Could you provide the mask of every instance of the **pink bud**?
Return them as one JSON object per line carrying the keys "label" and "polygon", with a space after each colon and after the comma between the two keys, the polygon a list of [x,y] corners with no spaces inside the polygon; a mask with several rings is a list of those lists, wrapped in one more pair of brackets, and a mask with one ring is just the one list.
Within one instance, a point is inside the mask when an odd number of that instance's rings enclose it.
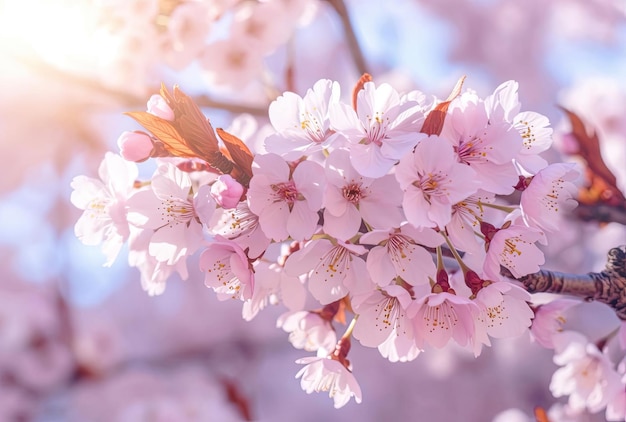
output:
{"label": "pink bud", "polygon": [[235,208],[239,203],[244,190],[243,186],[229,175],[220,175],[211,187],[211,194],[218,204],[225,209]]}
{"label": "pink bud", "polygon": [[147,134],[138,131],[132,132],[125,131],[119,137],[117,142],[122,157],[128,161],[141,162],[150,158],[153,148],[153,143],[151,138]]}
{"label": "pink bud", "polygon": [[147,103],[147,111],[152,114],[156,116],[169,121],[174,121],[175,117],[174,111],[170,107],[165,99],[160,95],[156,94],[151,96]]}

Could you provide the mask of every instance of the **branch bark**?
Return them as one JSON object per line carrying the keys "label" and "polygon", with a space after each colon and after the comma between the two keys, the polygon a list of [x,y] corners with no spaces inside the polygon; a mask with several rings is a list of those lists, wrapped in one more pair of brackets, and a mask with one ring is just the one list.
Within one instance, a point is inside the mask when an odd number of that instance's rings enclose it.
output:
{"label": "branch bark", "polygon": [[[612,249],[608,252],[606,268],[600,272],[593,272],[583,275],[569,274],[544,270],[518,279],[530,293],[544,292],[575,296],[588,300],[593,300],[604,303],[613,308],[620,320],[626,320],[626,244]],[[504,270],[503,275],[511,277],[510,271]]]}

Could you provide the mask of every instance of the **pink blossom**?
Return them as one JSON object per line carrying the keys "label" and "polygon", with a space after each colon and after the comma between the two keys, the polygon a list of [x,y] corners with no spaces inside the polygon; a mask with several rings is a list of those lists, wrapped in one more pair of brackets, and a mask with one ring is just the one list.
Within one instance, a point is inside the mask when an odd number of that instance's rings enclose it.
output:
{"label": "pink blossom", "polygon": [[514,159],[527,171],[534,173],[547,165],[546,161],[538,155],[549,148],[552,143],[552,132],[547,117],[534,112],[520,112],[521,105],[518,98],[518,83],[514,81],[507,81],[498,86],[492,95],[485,99],[485,106],[490,121],[510,123],[521,136],[523,145]]}
{"label": "pink blossom", "polygon": [[570,331],[564,331],[553,336],[555,351],[554,362],[562,367],[555,372],[550,383],[550,389],[554,397],[569,396],[568,403],[571,408],[575,410],[587,409],[591,412],[596,412],[601,410],[624,388],[621,382],[619,374],[614,370],[612,362],[594,344],[589,342],[582,334]]}
{"label": "pink blossom", "polygon": [[478,356],[481,346],[480,342],[490,346],[490,342],[487,336],[495,338],[508,338],[520,336],[529,329],[534,314],[528,304],[531,298],[530,294],[520,287],[505,281],[495,281],[479,290],[474,301],[479,306],[480,312],[475,321],[476,328],[474,353]]}
{"label": "pink blossom", "polygon": [[263,309],[270,304],[274,305],[281,303],[291,310],[299,310],[303,308],[306,300],[306,290],[299,278],[287,275],[281,267],[275,263],[269,264],[260,261],[256,261],[254,267],[254,278],[255,284],[253,293],[250,299],[245,301],[243,305],[242,314],[243,318],[247,321],[251,320]]}
{"label": "pink blossom", "polygon": [[335,408],[341,408],[354,396],[356,402],[360,403],[362,398],[360,386],[353,375],[351,371],[338,361],[330,358],[322,357],[307,357],[296,360],[296,363],[306,365],[296,374],[296,378],[301,377],[301,388],[308,394],[314,392],[329,391],[329,397],[333,399]]}
{"label": "pink blossom", "polygon": [[316,230],[318,221],[318,212],[322,206],[323,192],[325,185],[325,180],[323,168],[315,162],[305,161],[298,164],[295,170],[291,171],[288,164],[275,153],[265,155],[257,155],[254,160],[253,173],[248,192],[248,203],[251,211],[259,216],[259,223],[266,236],[280,242],[290,237],[295,240],[302,241],[310,238]]}
{"label": "pink blossom", "polygon": [[104,265],[109,267],[114,262],[123,244],[128,238],[130,233],[126,216],[127,210],[127,200],[134,190],[134,183],[138,174],[138,170],[135,164],[127,162],[119,156],[112,153],[107,153],[99,168],[100,180],[84,176],[76,176],[71,183],[73,190],[71,197],[71,204],[84,211],[75,226],[75,234],[85,245],[97,245],[102,243],[102,249],[107,259]]}
{"label": "pink blossom", "polygon": [[209,193],[210,188],[205,184],[194,193],[192,183],[188,174],[181,171],[174,165],[170,163],[163,163],[154,174],[149,188],[138,191],[128,201],[129,210],[128,215],[129,222],[136,226],[153,233],[149,242],[148,251],[156,260],[172,265],[192,254],[199,248],[203,239],[203,231],[201,221],[209,221],[215,208],[215,203]]}
{"label": "pink blossom", "polygon": [[205,285],[212,288],[217,294],[218,300],[226,300],[230,298],[240,299],[245,301],[251,299],[254,289],[254,272],[245,253],[238,244],[230,240],[218,236],[201,252],[199,262],[200,270],[205,273]]}
{"label": "pink blossom", "polygon": [[393,362],[399,361],[403,362],[410,361],[416,358],[420,352],[415,342],[412,319],[407,316],[407,309],[412,302],[409,291],[398,285],[390,285],[379,290],[373,291],[369,297],[359,303],[355,310],[359,316],[353,332],[354,337],[358,339],[362,345],[369,347],[378,347],[381,355]]}
{"label": "pink blossom", "polygon": [[329,320],[322,317],[319,312],[299,311],[292,311],[282,314],[277,321],[277,327],[282,328],[285,332],[289,333],[289,341],[296,349],[303,349],[307,351],[316,351],[320,349],[327,351],[333,351],[337,342],[337,336],[334,328]]}
{"label": "pink blossom", "polygon": [[378,87],[372,82],[367,82],[357,96],[356,111],[347,104],[340,103],[332,104],[330,108],[330,119],[332,128],[346,137],[349,143],[350,158],[355,169],[363,176],[375,178],[383,176],[396,164],[398,160],[412,149],[424,135],[419,132],[424,116],[420,106],[417,102],[407,100],[403,103],[397,91],[387,84],[382,84]]}
{"label": "pink blossom", "polygon": [[569,308],[579,305],[581,301],[569,299],[559,298],[538,307],[535,312],[535,316],[532,322],[531,331],[532,336],[541,346],[551,349],[555,347],[552,339],[555,334],[563,331],[563,326],[566,321],[565,314]]}
{"label": "pink blossom", "polygon": [[484,248],[483,241],[476,236],[476,232],[480,232],[480,221],[485,220],[485,209],[484,204],[490,204],[495,202],[495,195],[480,189],[476,193],[458,202],[452,206],[452,214],[450,222],[446,226],[446,231],[454,247],[460,250],[470,253],[477,253]]}
{"label": "pink blossom", "polygon": [[309,89],[303,99],[293,92],[286,92],[271,103],[269,109],[269,117],[272,124],[277,133],[267,137],[265,141],[265,147],[268,152],[275,153],[287,160],[296,160],[303,156],[311,154],[329,146],[337,140],[338,135],[331,131],[328,112],[330,104],[339,102],[340,88],[337,82],[323,79],[316,82],[312,89]]}
{"label": "pink blossom", "polygon": [[543,252],[536,246],[535,242],[544,238],[544,234],[535,229],[519,224],[514,224],[504,229],[499,229],[494,235],[488,245],[487,255],[484,264],[484,269],[486,276],[492,279],[498,279],[500,272],[500,265],[509,269],[514,277],[517,278],[539,271],[540,267],[545,261]]}
{"label": "pink blossom", "polygon": [[514,119],[513,123],[515,128],[520,134],[523,140],[523,147],[515,159],[516,163],[522,166],[526,171],[533,172],[539,171],[548,164],[539,154],[549,149],[552,144],[552,137],[553,129],[549,127],[550,123],[547,117],[535,112],[526,111],[518,114]]}
{"label": "pink blossom", "polygon": [[326,174],[328,182],[324,199],[324,232],[339,239],[348,240],[358,232],[361,225],[361,218],[374,229],[389,229],[395,227],[399,227],[403,217],[400,206],[402,201],[402,193],[393,175],[386,175],[376,179],[361,176],[350,163],[348,150],[334,150],[326,160]]}
{"label": "pink blossom", "polygon": [[367,257],[367,269],[374,282],[382,287],[387,286],[397,277],[412,285],[427,284],[430,277],[434,278],[436,269],[431,254],[422,247],[420,243],[433,247],[442,243],[443,238],[430,229],[418,230],[409,225],[405,224],[399,230],[383,231],[374,230],[365,234],[358,241],[363,244],[377,245],[370,250]]}
{"label": "pink blossom", "polygon": [[478,187],[478,182],[474,179],[475,173],[469,166],[457,162],[453,148],[448,142],[436,136],[430,136],[419,143],[413,152],[406,155],[400,162],[396,168],[396,178],[404,192],[403,207],[407,220],[416,227],[443,227],[451,221],[452,205],[475,193]]}
{"label": "pink blossom", "polygon": [[211,195],[220,207],[227,209],[236,208],[240,201],[244,191],[243,186],[229,175],[220,175],[217,179],[211,186]]}
{"label": "pink blossom", "polygon": [[277,1],[268,1],[266,2],[255,2],[251,3],[245,2],[240,4],[235,13],[231,30],[233,36],[240,37],[247,40],[250,44],[251,48],[260,50],[264,55],[273,52],[277,47],[286,42],[293,31],[294,27],[293,17],[289,15],[289,10]]}
{"label": "pink blossom", "polygon": [[131,227],[131,235],[129,239],[129,251],[128,262],[131,267],[136,267],[140,273],[140,279],[142,288],[148,295],[153,296],[161,295],[165,290],[167,280],[176,272],[182,280],[188,279],[188,272],[186,260],[182,259],[169,265],[166,261],[159,261],[149,253],[149,246],[153,232],[150,230],[145,230]]}
{"label": "pink blossom", "polygon": [[175,117],[174,112],[168,104],[166,100],[159,94],[155,94],[150,97],[147,103],[147,111],[152,114],[165,120],[173,121]]}
{"label": "pink blossom", "polygon": [[325,305],[338,300],[350,293],[354,294],[369,293],[373,286],[367,271],[365,261],[358,256],[365,254],[366,250],[363,246],[345,243],[339,241],[335,243],[325,239],[317,239],[309,242],[300,250],[290,255],[285,264],[285,271],[289,274],[296,276],[308,273],[308,289],[321,304]]}
{"label": "pink blossom", "polygon": [[125,131],[120,136],[117,141],[118,146],[120,150],[120,154],[126,161],[141,162],[146,160],[150,157],[154,147],[153,142],[149,135],[138,131],[131,132]]}
{"label": "pink blossom", "polygon": [[258,49],[251,49],[248,37],[237,36],[222,40],[216,41],[205,46],[198,59],[200,65],[204,71],[210,83],[219,85],[223,85],[232,89],[245,87],[251,83],[258,75],[263,66],[263,51]]}
{"label": "pink blossom", "polygon": [[580,174],[572,163],[555,163],[541,170],[534,176],[526,189],[522,191],[520,203],[524,221],[530,226],[553,232],[559,229],[557,218],[559,214],[573,209],[577,203],[573,198],[577,195],[577,188],[572,181],[576,180]]}
{"label": "pink blossom", "polygon": [[[209,5],[202,2],[185,2],[176,6],[170,15],[167,24],[167,34],[173,50],[180,52],[187,52],[186,56],[192,59],[203,49],[206,39],[211,27],[211,22],[209,14]],[[184,62],[178,64],[179,69],[183,67]]]}
{"label": "pink blossom", "polygon": [[218,234],[224,237],[236,241],[245,251],[247,248],[249,257],[256,258],[262,255],[270,244],[270,240],[264,233],[260,226],[258,216],[250,211],[247,202],[240,202],[236,208],[227,210],[219,209],[216,211],[214,221],[209,225],[213,233]]}
{"label": "pink blossom", "polygon": [[480,187],[486,191],[498,194],[508,194],[512,192],[518,178],[516,169],[512,161],[522,146],[522,139],[518,132],[508,122],[489,119],[484,103],[473,93],[464,93],[452,102],[440,137],[452,143],[458,161],[467,165],[476,172],[475,179],[480,182]]}
{"label": "pink blossom", "polygon": [[480,311],[478,306],[470,299],[446,292],[429,294],[412,303],[408,312],[413,320],[417,347],[423,348],[425,342],[435,348],[444,348],[452,338],[459,346],[465,346],[472,341],[475,331],[475,321]]}

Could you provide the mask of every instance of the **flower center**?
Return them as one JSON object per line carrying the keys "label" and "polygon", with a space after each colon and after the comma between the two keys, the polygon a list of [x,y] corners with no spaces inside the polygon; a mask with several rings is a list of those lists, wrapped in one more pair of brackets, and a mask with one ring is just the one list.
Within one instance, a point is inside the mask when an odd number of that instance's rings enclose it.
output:
{"label": "flower center", "polygon": [[487,158],[487,154],[484,147],[482,146],[483,142],[481,138],[477,137],[473,137],[465,141],[461,140],[458,146],[454,148],[457,153],[459,157],[460,162],[464,163],[469,165],[472,162],[483,161]]}
{"label": "flower center", "polygon": [[186,224],[188,225],[194,216],[194,211],[193,204],[187,201],[172,197],[171,198],[164,200],[159,208],[161,212],[161,218],[167,226],[172,227],[179,224]]}
{"label": "flower center", "polygon": [[301,116],[301,121],[300,128],[305,132],[307,137],[314,142],[319,144],[325,141],[328,133],[327,132],[323,125],[315,115],[313,115],[306,110]]}
{"label": "flower center", "polygon": [[291,206],[297,200],[303,199],[301,195],[298,192],[294,182],[290,180],[290,182],[281,183],[272,185],[271,187],[274,192],[275,201],[282,201],[286,202]]}
{"label": "flower center", "polygon": [[365,192],[361,188],[361,183],[353,182],[344,186],[342,190],[343,195],[346,200],[354,204],[358,204],[359,201],[366,196]]}
{"label": "flower center", "polygon": [[425,175],[421,175],[421,177],[412,184],[422,191],[426,200],[430,202],[430,196],[443,196],[447,195],[446,183],[450,181],[445,179],[445,175],[440,173],[429,173]]}

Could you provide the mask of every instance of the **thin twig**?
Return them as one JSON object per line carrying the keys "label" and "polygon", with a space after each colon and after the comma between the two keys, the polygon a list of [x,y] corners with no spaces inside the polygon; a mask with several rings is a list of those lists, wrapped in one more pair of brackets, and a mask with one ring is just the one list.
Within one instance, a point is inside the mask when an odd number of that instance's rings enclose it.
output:
{"label": "thin twig", "polygon": [[367,67],[363,52],[360,46],[357,38],[346,6],[344,0],[326,0],[334,9],[340,18],[344,31],[344,33],[352,59],[359,73],[360,74],[369,73]]}

